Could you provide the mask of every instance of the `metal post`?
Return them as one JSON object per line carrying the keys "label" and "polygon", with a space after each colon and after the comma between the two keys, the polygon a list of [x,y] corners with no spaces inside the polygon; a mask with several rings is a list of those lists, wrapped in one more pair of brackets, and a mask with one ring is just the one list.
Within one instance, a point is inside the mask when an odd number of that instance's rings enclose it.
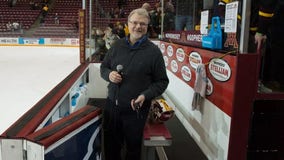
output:
{"label": "metal post", "polygon": [[193,3],[193,11],[192,20],[193,24],[192,22],[193,26],[192,25],[193,29],[194,31],[195,29],[195,24],[196,26],[195,20],[196,22],[196,15],[197,17],[196,12],[196,4],[197,4],[196,0],[194,0]]}
{"label": "metal post", "polygon": [[89,59],[89,61],[91,61],[92,49],[92,42],[91,44],[92,40],[92,0],[90,0],[89,5],[89,55],[87,56]]}
{"label": "metal post", "polygon": [[162,7],[161,12],[161,16],[162,14],[161,19],[161,32],[159,38],[162,39],[164,38],[164,15],[165,17],[164,12],[164,0],[159,1],[161,2],[161,9]]}
{"label": "metal post", "polygon": [[240,47],[239,49],[240,53],[247,53],[248,51],[249,32],[250,24],[251,7],[251,0],[245,0],[247,1],[242,1],[242,14],[241,25],[240,42]]}
{"label": "metal post", "polygon": [[82,0],[82,9],[85,9],[86,7],[86,2],[85,1],[87,0]]}

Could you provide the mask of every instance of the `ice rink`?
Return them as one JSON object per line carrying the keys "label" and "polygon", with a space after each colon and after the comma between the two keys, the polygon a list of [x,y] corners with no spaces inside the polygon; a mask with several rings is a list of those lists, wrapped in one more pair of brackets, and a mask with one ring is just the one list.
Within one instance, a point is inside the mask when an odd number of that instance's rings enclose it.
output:
{"label": "ice rink", "polygon": [[79,48],[73,47],[53,47],[23,46],[15,46],[11,47],[7,46],[0,46],[0,76],[1,74],[0,83],[0,99],[1,103],[0,108],[1,108],[0,117],[0,135],[19,118],[60,82],[76,68],[80,63],[79,58]]}

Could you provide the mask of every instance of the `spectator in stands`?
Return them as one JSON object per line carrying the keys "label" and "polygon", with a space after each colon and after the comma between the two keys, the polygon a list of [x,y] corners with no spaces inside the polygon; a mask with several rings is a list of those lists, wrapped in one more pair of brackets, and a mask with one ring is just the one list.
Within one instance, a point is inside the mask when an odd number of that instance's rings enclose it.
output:
{"label": "spectator in stands", "polygon": [[174,6],[171,1],[172,0],[167,0],[169,1],[165,3],[164,12],[164,31],[174,30],[175,28],[175,11]]}
{"label": "spectator in stands", "polygon": [[115,34],[116,32],[115,27],[113,23],[109,23],[105,31],[110,30],[114,32]]}
{"label": "spectator in stands", "polygon": [[193,24],[193,20],[194,0],[177,0],[176,3],[176,13],[175,26],[175,30],[180,31],[185,29],[188,30],[192,30],[194,29]]}
{"label": "spectator in stands", "polygon": [[108,51],[101,65],[100,72],[102,78],[109,82],[108,87],[108,97],[103,112],[103,122],[102,126],[103,130],[104,149],[103,158],[105,160],[121,160],[121,152],[124,146],[126,150],[125,159],[128,160],[140,160],[142,143],[143,131],[148,115],[152,99],[162,94],[168,86],[169,80],[166,73],[165,63],[160,49],[147,38],[147,30],[150,19],[149,15],[145,9],[140,8],[132,11],[128,17],[128,24],[130,35],[127,37],[117,40]]}
{"label": "spectator in stands", "polygon": [[18,30],[22,27],[20,25],[19,23],[15,21],[15,22],[12,23],[12,29],[13,31]]}
{"label": "spectator in stands", "polygon": [[34,2],[34,5],[32,9],[36,10],[39,9],[39,4],[36,2]]}
{"label": "spectator in stands", "polygon": [[42,13],[44,19],[48,13],[49,7],[48,9],[48,5],[44,5],[43,9],[42,7]]}
{"label": "spectator in stands", "polygon": [[126,14],[123,6],[121,6],[121,8],[119,10],[119,18],[125,18],[125,14]]}
{"label": "spectator in stands", "polygon": [[55,13],[54,19],[54,23],[56,24],[60,24],[58,23],[60,22],[58,13]]}
{"label": "spectator in stands", "polygon": [[110,19],[111,18],[115,18],[115,15],[114,8],[111,8],[109,12]]}
{"label": "spectator in stands", "polygon": [[35,4],[34,0],[31,0],[29,3],[31,9],[34,10],[35,9],[34,6],[35,8]]}
{"label": "spectator in stands", "polygon": [[140,7],[146,9],[149,14],[151,11],[151,7],[149,3],[143,3],[142,7]]}
{"label": "spectator in stands", "polygon": [[120,12],[120,10],[117,6],[114,10],[114,18],[119,18]]}
{"label": "spectator in stands", "polygon": [[118,22],[117,25],[117,34],[119,37],[120,38],[124,38],[125,36],[124,24],[120,22]]}
{"label": "spectator in stands", "polygon": [[13,27],[11,22],[9,20],[8,23],[7,22],[6,27],[7,31],[12,31],[12,29]]}
{"label": "spectator in stands", "polygon": [[108,27],[107,28],[105,31],[105,36],[104,38],[107,50],[108,49],[110,49],[112,45],[113,45],[116,40],[120,39],[118,35],[117,34],[115,29],[110,29],[112,28]]}
{"label": "spectator in stands", "polygon": [[151,10],[151,7],[149,3],[143,3],[142,7],[140,7],[146,10],[147,10],[148,13],[150,17],[150,22],[148,28],[149,26],[148,32],[148,36],[152,38],[153,37],[157,37],[157,33],[156,33],[154,28],[156,27],[154,27],[155,21],[154,23],[155,19],[154,17],[153,19],[154,14],[152,13],[155,12]]}
{"label": "spectator in stands", "polygon": [[128,25],[126,24],[124,24],[124,29],[126,38],[129,34],[129,32]]}
{"label": "spectator in stands", "polygon": [[102,18],[106,18],[106,14],[102,8],[99,8],[99,17]]}
{"label": "spectator in stands", "polygon": [[94,56],[95,56],[95,61],[97,62],[101,62],[104,58],[107,51],[106,44],[105,46],[104,34],[101,29],[96,29],[95,34],[95,39],[96,43]]}
{"label": "spectator in stands", "polygon": [[111,18],[110,11],[105,11],[104,15],[105,17],[104,18],[110,19]]}
{"label": "spectator in stands", "polygon": [[77,33],[79,30],[79,19],[75,17],[73,17],[74,24],[73,24],[76,30]]}
{"label": "spectator in stands", "polygon": [[153,32],[152,30],[153,34],[149,35],[153,38],[157,38],[160,33],[161,29],[161,25],[160,27],[161,21],[161,14],[162,10],[161,5],[160,3],[156,3],[153,11],[150,12],[151,22],[150,26],[152,26]]}

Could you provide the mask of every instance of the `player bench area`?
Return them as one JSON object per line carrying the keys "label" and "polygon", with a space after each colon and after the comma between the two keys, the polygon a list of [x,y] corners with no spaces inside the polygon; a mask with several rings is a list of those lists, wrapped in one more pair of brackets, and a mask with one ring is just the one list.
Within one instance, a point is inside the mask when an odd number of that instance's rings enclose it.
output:
{"label": "player bench area", "polygon": [[[164,150],[164,147],[169,146],[171,146],[172,142],[172,136],[170,132],[164,122],[173,117],[174,113],[174,112],[171,107],[168,106],[163,99],[160,99],[156,101],[161,104],[157,105],[153,105],[150,111],[149,116],[144,128],[143,135],[142,159],[143,160],[156,160],[157,158],[160,160],[166,160],[168,159],[166,154]],[[105,104],[105,99],[95,99],[94,101],[89,103],[94,103],[98,104],[95,106],[104,106]],[[158,117],[154,117],[158,115],[160,114],[159,118],[164,121],[152,120]],[[159,114],[155,112],[158,107],[160,112]]]}
{"label": "player bench area", "polygon": [[157,158],[156,156],[157,154],[158,158],[160,160],[166,160],[168,159],[163,147],[166,146],[170,146],[172,143],[172,137],[168,129],[164,123],[154,123],[149,121],[145,124],[143,139],[144,137],[143,145],[144,143],[143,150],[143,159],[146,160],[154,160]]}

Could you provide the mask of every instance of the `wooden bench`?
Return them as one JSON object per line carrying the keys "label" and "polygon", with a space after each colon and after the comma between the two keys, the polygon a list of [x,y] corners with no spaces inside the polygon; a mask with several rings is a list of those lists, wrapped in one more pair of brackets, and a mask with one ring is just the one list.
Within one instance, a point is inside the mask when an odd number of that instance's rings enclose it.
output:
{"label": "wooden bench", "polygon": [[167,157],[163,147],[166,146],[170,146],[172,143],[172,137],[169,131],[165,125],[164,123],[152,123],[148,121],[145,126],[144,131],[144,150],[143,159],[148,160],[152,160],[156,159],[156,152],[160,160],[167,160]]}

